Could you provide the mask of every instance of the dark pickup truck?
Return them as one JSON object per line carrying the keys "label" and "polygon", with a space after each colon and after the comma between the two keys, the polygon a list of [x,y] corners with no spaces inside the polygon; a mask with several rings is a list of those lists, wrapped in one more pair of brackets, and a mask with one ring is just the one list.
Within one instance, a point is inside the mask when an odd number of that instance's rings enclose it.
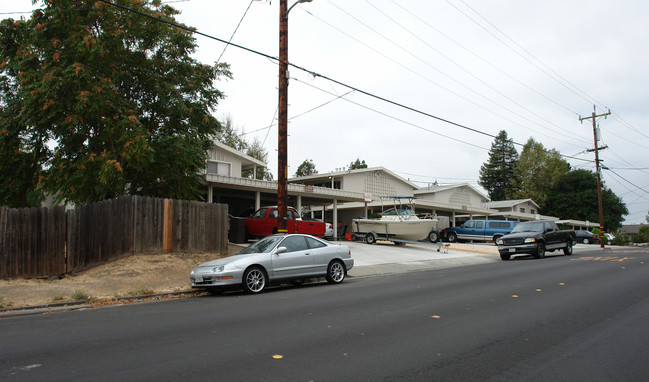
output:
{"label": "dark pickup truck", "polygon": [[540,258],[545,257],[546,250],[552,252],[558,249],[563,249],[564,254],[568,256],[572,255],[575,236],[574,230],[559,230],[555,222],[551,221],[530,221],[518,223],[510,233],[496,240],[501,259],[504,260],[509,260],[512,256],[522,254],[532,254],[536,258]]}

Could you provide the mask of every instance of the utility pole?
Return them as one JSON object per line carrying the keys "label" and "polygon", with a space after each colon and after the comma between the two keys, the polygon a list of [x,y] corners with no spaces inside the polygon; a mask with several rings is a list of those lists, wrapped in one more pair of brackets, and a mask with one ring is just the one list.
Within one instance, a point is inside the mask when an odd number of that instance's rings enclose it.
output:
{"label": "utility pole", "polygon": [[279,50],[278,119],[278,198],[277,206],[278,208],[278,222],[277,233],[287,233],[287,207],[288,201],[287,184],[288,162],[287,164],[288,147],[287,128],[288,122],[288,82],[289,78],[288,63],[288,19],[289,13],[294,6],[301,3],[311,2],[313,0],[297,0],[289,7],[286,0],[280,0],[279,41]]}
{"label": "utility pole", "polygon": [[606,117],[611,114],[609,109],[607,113],[596,115],[596,106],[594,106],[594,111],[590,117],[580,117],[579,119],[583,125],[583,120],[592,119],[593,123],[594,145],[594,149],[589,151],[595,151],[596,174],[597,178],[598,196],[599,215],[600,235],[600,247],[604,249],[604,219],[603,214],[602,191],[601,187],[600,164],[599,156],[598,154],[599,150],[607,148],[605,146],[599,149],[598,144],[597,127],[596,118],[601,117]]}
{"label": "utility pole", "polygon": [[279,41],[279,91],[278,114],[278,200],[277,204],[278,208],[278,222],[277,233],[287,233],[287,145],[287,126],[288,120],[287,115],[288,99],[288,13],[287,0],[280,0]]}

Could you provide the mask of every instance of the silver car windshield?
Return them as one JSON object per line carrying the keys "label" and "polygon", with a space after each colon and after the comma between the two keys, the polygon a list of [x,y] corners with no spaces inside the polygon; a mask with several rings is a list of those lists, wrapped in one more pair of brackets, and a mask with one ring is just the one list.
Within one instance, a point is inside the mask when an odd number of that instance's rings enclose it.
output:
{"label": "silver car windshield", "polygon": [[271,236],[260,240],[252,244],[246,248],[240,251],[239,254],[262,253],[267,253],[271,251],[277,244],[277,243],[284,238],[281,236]]}

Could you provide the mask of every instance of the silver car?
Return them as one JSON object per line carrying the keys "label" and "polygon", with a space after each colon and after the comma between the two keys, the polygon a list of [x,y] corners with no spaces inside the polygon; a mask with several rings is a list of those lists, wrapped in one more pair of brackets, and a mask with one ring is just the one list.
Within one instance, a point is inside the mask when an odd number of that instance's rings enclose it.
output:
{"label": "silver car", "polygon": [[354,264],[350,249],[344,245],[336,245],[309,235],[298,234],[268,236],[252,244],[235,255],[201,264],[192,270],[190,277],[192,288],[203,288],[212,293],[220,293],[224,288],[242,287],[245,292],[252,293],[259,293],[271,283],[284,280],[302,283],[306,278],[325,277],[328,282],[332,284],[341,283]]}

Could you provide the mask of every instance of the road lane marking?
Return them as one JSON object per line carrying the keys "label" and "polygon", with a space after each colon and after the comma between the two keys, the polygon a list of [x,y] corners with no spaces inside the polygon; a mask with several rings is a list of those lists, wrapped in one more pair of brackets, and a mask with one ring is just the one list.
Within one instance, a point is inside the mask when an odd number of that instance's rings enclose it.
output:
{"label": "road lane marking", "polygon": [[570,260],[573,261],[608,261],[621,262],[634,259],[634,257],[620,257],[614,256],[602,257],[598,257],[590,256],[588,257],[574,258]]}

